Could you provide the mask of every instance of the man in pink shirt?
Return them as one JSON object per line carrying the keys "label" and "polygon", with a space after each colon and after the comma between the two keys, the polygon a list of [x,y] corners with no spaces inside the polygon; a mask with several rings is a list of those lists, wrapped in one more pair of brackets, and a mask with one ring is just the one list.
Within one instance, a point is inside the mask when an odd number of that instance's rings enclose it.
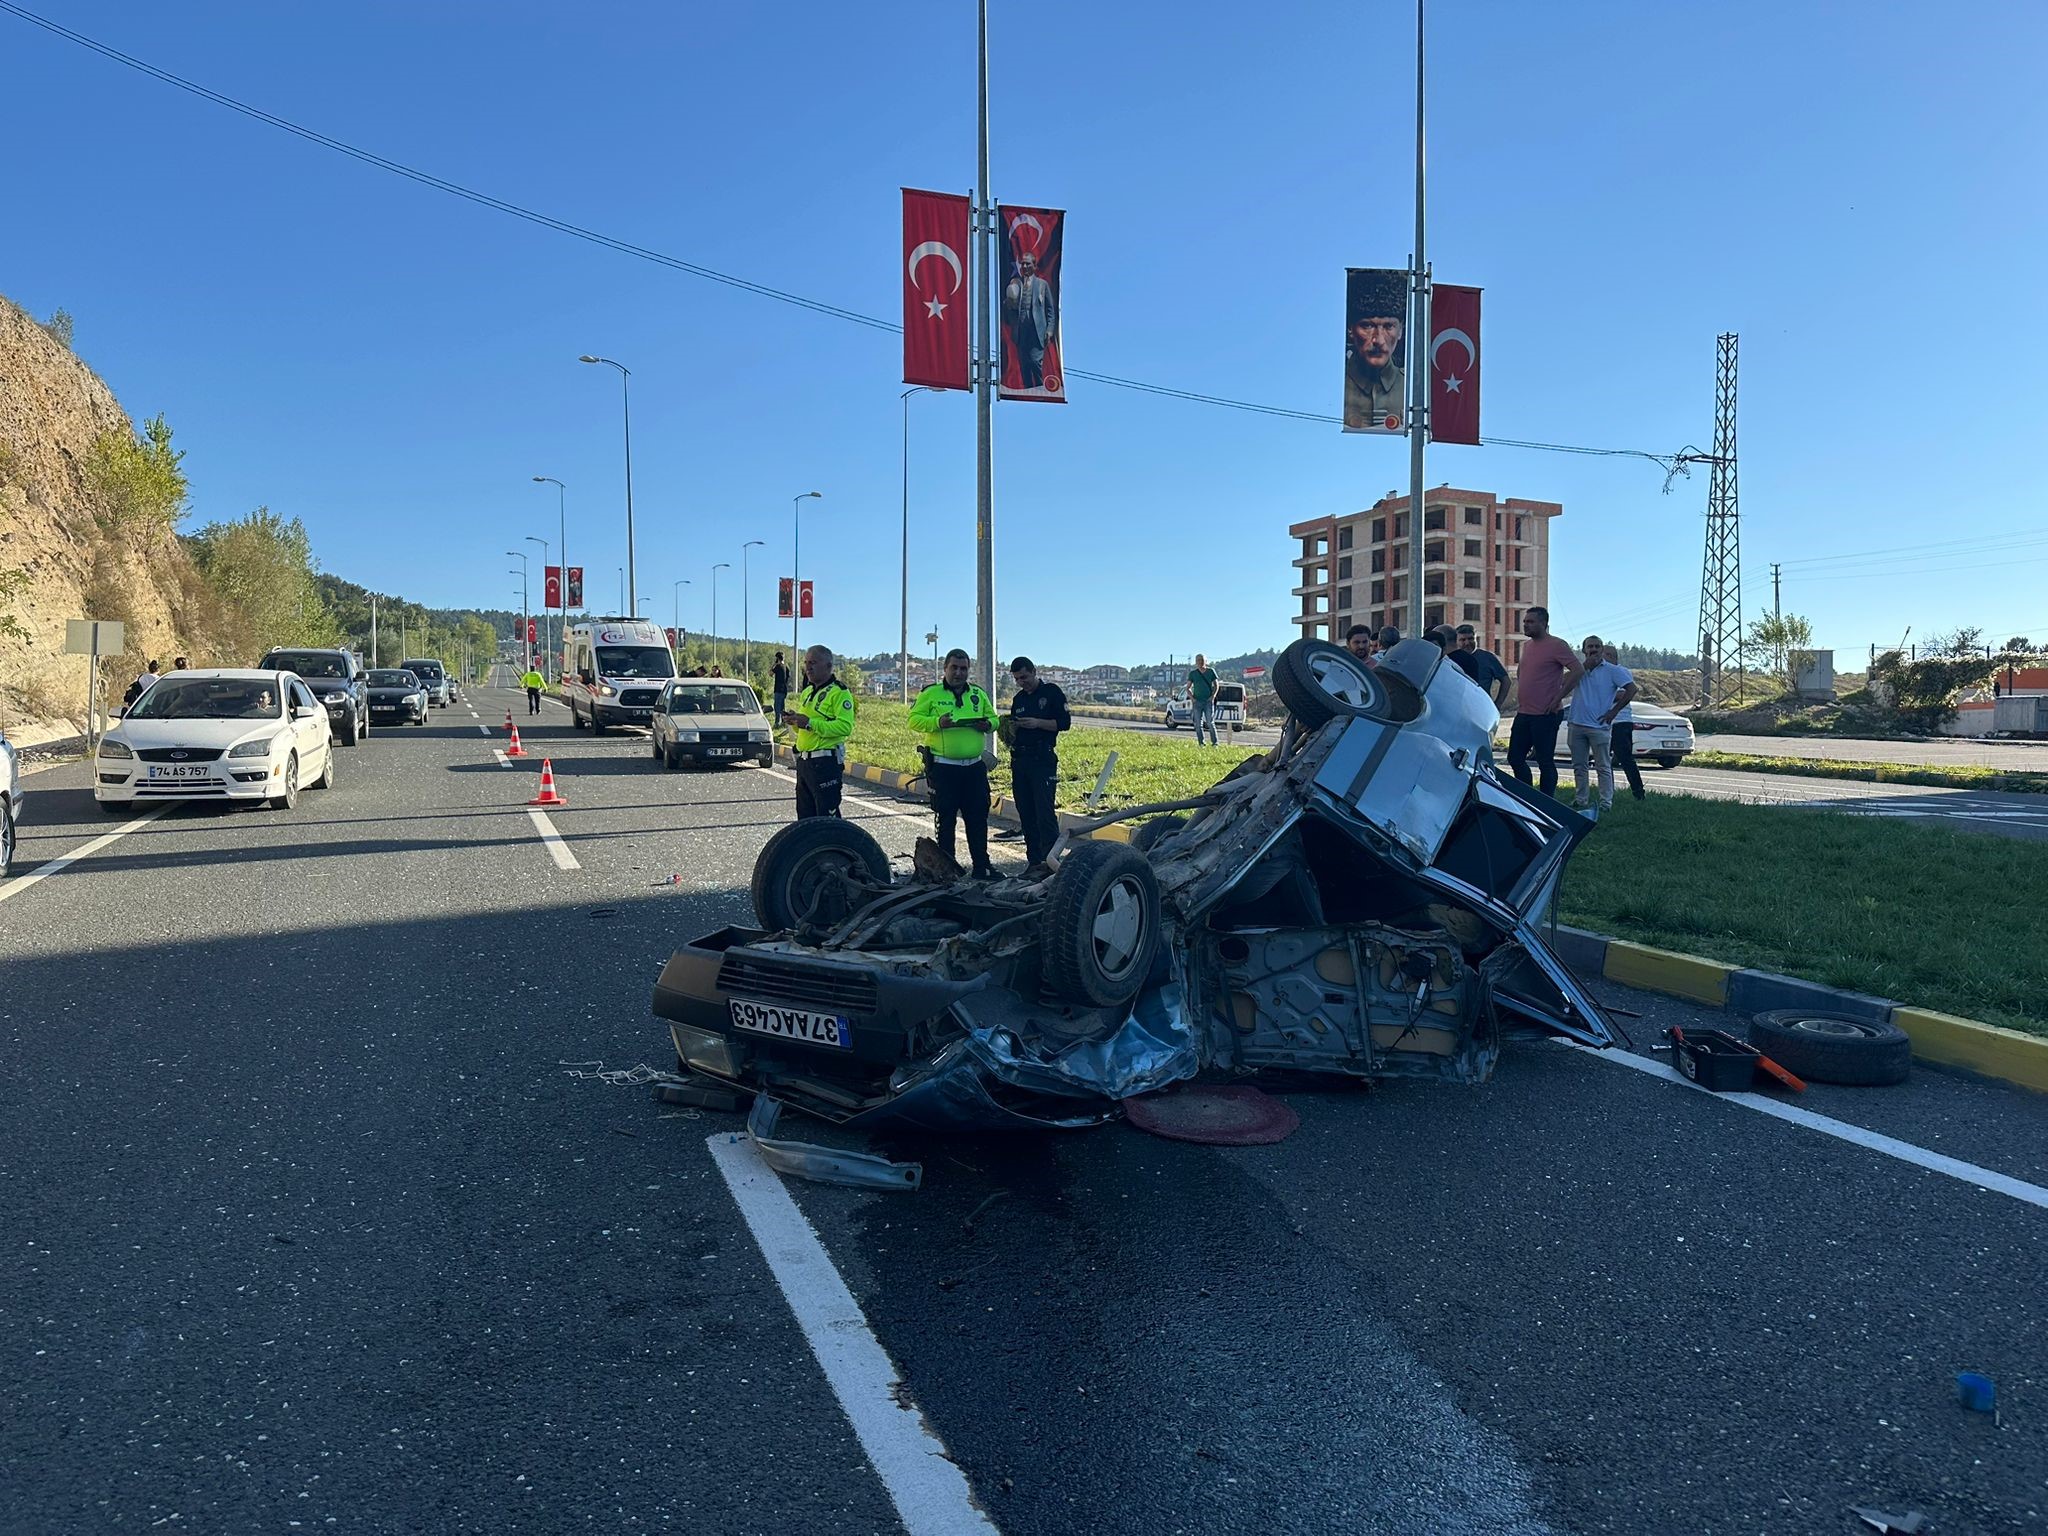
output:
{"label": "man in pink shirt", "polygon": [[1528,759],[1535,754],[1542,793],[1555,794],[1557,783],[1556,746],[1563,719],[1563,700],[1575,687],[1584,671],[1571,647],[1550,633],[1548,609],[1534,605],[1525,612],[1521,627],[1526,640],[1517,668],[1516,711],[1511,728],[1507,760],[1515,777],[1526,786],[1532,782]]}

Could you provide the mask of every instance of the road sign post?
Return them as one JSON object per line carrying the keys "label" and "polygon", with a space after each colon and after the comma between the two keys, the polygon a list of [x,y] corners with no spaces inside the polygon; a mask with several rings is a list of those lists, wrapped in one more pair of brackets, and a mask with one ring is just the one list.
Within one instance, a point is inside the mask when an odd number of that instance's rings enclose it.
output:
{"label": "road sign post", "polygon": [[66,620],[65,653],[89,655],[88,709],[86,726],[87,756],[96,753],[98,702],[98,668],[101,656],[118,654],[125,650],[125,624],[120,621],[98,621],[86,619]]}

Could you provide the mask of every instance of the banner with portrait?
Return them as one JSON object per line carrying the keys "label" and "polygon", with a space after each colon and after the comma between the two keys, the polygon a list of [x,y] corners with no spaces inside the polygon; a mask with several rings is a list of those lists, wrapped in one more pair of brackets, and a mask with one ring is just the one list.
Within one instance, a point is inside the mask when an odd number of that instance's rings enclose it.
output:
{"label": "banner with portrait", "polygon": [[1408,313],[1410,274],[1404,269],[1347,269],[1343,399],[1343,430],[1348,432],[1405,435],[1407,410],[1405,333]]}
{"label": "banner with portrait", "polygon": [[580,608],[584,606],[584,567],[567,567],[567,583],[566,608]]}
{"label": "banner with portrait", "polygon": [[999,399],[1065,402],[1062,323],[1063,211],[1001,205],[997,211],[1000,335]]}

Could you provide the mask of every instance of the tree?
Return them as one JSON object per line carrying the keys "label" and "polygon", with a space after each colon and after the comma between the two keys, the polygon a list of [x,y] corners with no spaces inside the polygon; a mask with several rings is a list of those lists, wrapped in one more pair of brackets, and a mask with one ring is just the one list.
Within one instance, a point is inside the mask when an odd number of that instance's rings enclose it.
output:
{"label": "tree", "polygon": [[172,447],[172,430],[161,413],[145,423],[140,436],[118,432],[103,433],[90,447],[86,465],[88,481],[103,501],[109,531],[125,531],[154,526],[169,529],[186,515],[188,485],[181,467],[184,452]]}
{"label": "tree", "polygon": [[342,636],[319,591],[309,538],[300,520],[283,518],[261,506],[241,520],[209,525],[187,541],[193,560],[225,609],[237,647],[252,656],[275,646],[333,644]]}
{"label": "tree", "polygon": [[72,315],[61,307],[54,310],[47,320],[39,323],[42,329],[67,350],[73,350],[74,324]]}
{"label": "tree", "polygon": [[2008,639],[2002,647],[2003,654],[2010,656],[2020,656],[2033,654],[2035,647],[2029,638],[2022,636],[2016,636]]}
{"label": "tree", "polygon": [[1742,643],[1742,653],[1751,664],[1777,678],[1789,692],[1793,690],[1797,673],[1813,643],[1811,622],[1802,616],[1770,614],[1755,620]]}
{"label": "tree", "polygon": [[30,638],[29,632],[12,611],[14,603],[27,590],[30,580],[27,568],[0,570],[0,639],[9,639],[26,643]]}

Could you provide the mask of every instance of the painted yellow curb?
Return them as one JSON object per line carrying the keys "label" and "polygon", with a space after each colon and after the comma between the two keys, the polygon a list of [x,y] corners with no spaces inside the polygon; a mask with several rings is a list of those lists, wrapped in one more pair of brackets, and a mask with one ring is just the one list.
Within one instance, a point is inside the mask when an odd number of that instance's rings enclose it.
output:
{"label": "painted yellow curb", "polygon": [[2039,1091],[2048,1091],[2048,1040],[1997,1026],[1929,1010],[1902,1006],[1894,1008],[1892,1018],[1910,1037],[1915,1058],[1964,1068]]}
{"label": "painted yellow curb", "polygon": [[1718,1007],[1726,1006],[1729,977],[1736,968],[1699,957],[1613,939],[1607,946],[1603,973],[1607,979],[1648,990],[1683,997]]}

